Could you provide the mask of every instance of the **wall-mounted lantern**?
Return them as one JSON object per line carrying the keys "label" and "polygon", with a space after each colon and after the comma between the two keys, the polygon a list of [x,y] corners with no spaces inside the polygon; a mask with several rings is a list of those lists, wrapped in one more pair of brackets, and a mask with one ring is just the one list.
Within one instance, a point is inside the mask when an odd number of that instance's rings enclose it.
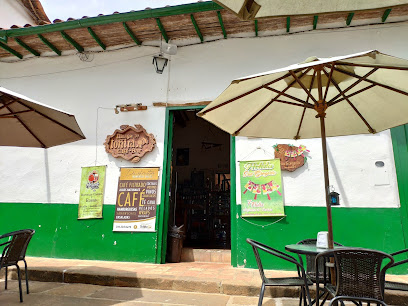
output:
{"label": "wall-mounted lantern", "polygon": [[158,56],[154,56],[153,58],[153,62],[152,62],[155,67],[156,73],[161,74],[163,73],[164,69],[166,66],[168,62],[168,59],[166,58],[160,53]]}
{"label": "wall-mounted lantern", "polygon": [[333,191],[329,193],[330,198],[330,202],[332,206],[340,205],[339,198],[339,193],[338,193],[334,191]]}

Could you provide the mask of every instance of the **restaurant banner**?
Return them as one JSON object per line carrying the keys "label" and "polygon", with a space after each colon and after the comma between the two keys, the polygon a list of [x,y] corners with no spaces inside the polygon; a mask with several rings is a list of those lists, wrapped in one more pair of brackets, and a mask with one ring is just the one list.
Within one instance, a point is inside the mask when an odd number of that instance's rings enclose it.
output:
{"label": "restaurant banner", "polygon": [[284,210],[282,190],[281,170],[280,165],[280,159],[273,159],[269,160],[249,161],[240,161],[240,168],[241,196],[242,217],[280,216],[284,216]]}
{"label": "restaurant banner", "polygon": [[160,168],[156,168],[121,168],[119,180],[115,213],[113,231],[150,232],[155,232],[156,214],[157,196],[159,172]]}
{"label": "restaurant banner", "polygon": [[103,203],[104,199],[105,180],[106,166],[94,166],[92,167],[82,167],[81,181],[80,192],[80,196],[78,208],[78,219],[85,219],[102,218]]}

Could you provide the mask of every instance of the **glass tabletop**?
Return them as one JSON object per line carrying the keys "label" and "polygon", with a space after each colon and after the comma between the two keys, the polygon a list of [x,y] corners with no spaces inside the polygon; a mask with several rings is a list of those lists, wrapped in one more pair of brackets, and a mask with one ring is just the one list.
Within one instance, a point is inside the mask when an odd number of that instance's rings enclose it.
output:
{"label": "glass tabletop", "polygon": [[[316,255],[323,252],[331,250],[333,249],[328,248],[319,248],[315,245],[295,244],[285,245],[285,250],[293,253],[309,255]],[[334,246],[334,249],[343,248],[343,246]]]}

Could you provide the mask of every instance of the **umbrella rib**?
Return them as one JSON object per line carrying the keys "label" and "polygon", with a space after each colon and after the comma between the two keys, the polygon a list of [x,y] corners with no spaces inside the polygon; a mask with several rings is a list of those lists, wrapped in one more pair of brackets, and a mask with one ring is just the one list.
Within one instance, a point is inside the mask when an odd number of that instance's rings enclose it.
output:
{"label": "umbrella rib", "polygon": [[317,101],[316,100],[312,95],[306,88],[304,85],[301,81],[291,69],[290,71],[291,75],[294,77],[296,81],[302,88],[311,99],[317,104]]}
{"label": "umbrella rib", "polygon": [[303,104],[301,104],[303,105],[292,102],[281,100],[276,100],[273,102],[277,102],[291,105],[298,106],[304,108],[313,108],[313,106],[307,106]]}
{"label": "umbrella rib", "polygon": [[[375,84],[372,84],[368,86],[347,96],[349,98],[363,92],[376,86]],[[337,100],[330,103],[328,103],[328,107],[336,104],[344,100],[345,100],[344,96],[343,98],[341,98]]]}
{"label": "umbrella rib", "polygon": [[12,100],[12,102],[6,104],[5,102],[2,102],[4,105],[0,107],[0,110],[16,102],[19,102],[16,100]]}
{"label": "umbrella rib", "polygon": [[[398,93],[408,96],[408,92],[403,91],[393,87],[383,84],[370,80],[366,79],[365,81],[372,84],[385,88]],[[361,76],[356,75],[356,74],[345,71],[339,68],[335,68],[335,70],[342,73],[359,79]],[[334,100],[333,98],[332,100]]]}
{"label": "umbrella rib", "polygon": [[325,92],[324,96],[323,101],[326,101],[327,96],[329,87],[331,82],[334,69],[334,63],[332,63],[330,72],[327,83]]}
{"label": "umbrella rib", "polygon": [[[376,132],[362,115],[359,111],[348,98],[342,91],[335,80],[332,80],[333,85],[334,85],[343,97],[349,104],[368,128],[370,133],[371,133],[375,134]],[[327,77],[328,75],[328,74],[323,68],[323,70]]]}
{"label": "umbrella rib", "polygon": [[298,98],[291,95],[287,94],[283,92],[269,87],[264,87],[267,89],[274,92],[282,95],[289,98],[299,102],[305,105],[307,105],[311,107],[313,107],[313,105],[309,103],[306,102],[308,101],[304,101]]}
{"label": "umbrella rib", "polygon": [[[348,91],[356,86],[363,81],[370,81],[366,79],[377,70],[379,69],[377,68],[375,68],[371,70],[362,77],[355,75],[353,75],[359,79],[354,83],[349,86],[349,87],[342,91],[340,91],[340,93],[329,101],[328,101],[329,103],[336,100],[338,98],[343,94],[344,94]],[[334,68],[335,70],[340,72],[339,69],[340,68]]]}
{"label": "umbrella rib", "polygon": [[[295,79],[280,93],[276,96],[261,109],[244,124],[236,131],[232,134],[236,136],[240,131],[254,119],[264,110],[268,107],[275,101],[280,97],[280,95],[290,88],[296,81],[296,79]],[[310,67],[303,72],[302,73],[300,77],[301,78],[312,69]]]}
{"label": "umbrella rib", "polygon": [[359,67],[376,68],[386,69],[399,70],[404,70],[404,71],[408,70],[408,67],[402,67],[386,66],[378,65],[360,64],[352,63],[348,62],[344,62],[338,61],[337,63],[338,65],[347,66],[355,66]]}
{"label": "umbrella rib", "polygon": [[18,103],[20,103],[26,107],[32,110],[36,113],[51,121],[60,126],[79,136],[80,138],[85,139],[85,137],[74,130],[63,124],[46,115],[39,111],[34,109],[31,107],[25,104],[25,103],[21,101]]}
{"label": "umbrella rib", "polygon": [[[292,74],[288,73],[283,76],[275,80],[263,85],[256,88],[252,90],[242,94],[213,107],[202,111],[201,116],[211,111],[228,104],[246,96],[255,92],[261,89],[264,89],[265,87],[277,82],[291,75]],[[300,69],[299,69],[295,71],[297,72],[302,70]]]}
{"label": "umbrella rib", "polygon": [[[15,118],[19,121],[28,132],[39,142],[42,148],[46,148],[46,145],[36,136],[22,120],[17,116]],[[7,108],[12,114],[12,110],[7,107]]]}
{"label": "umbrella rib", "polygon": [[2,114],[0,115],[0,119],[3,118],[14,118],[15,115],[29,112],[31,112],[34,110],[28,110],[24,111],[17,112],[6,114]]}
{"label": "umbrella rib", "polygon": [[[299,133],[300,133],[301,126],[302,126],[305,113],[306,109],[306,105],[303,110],[301,118],[297,132],[294,138],[295,139],[300,139]],[[316,70],[314,70],[314,71],[310,85],[309,90],[310,92],[313,86],[314,82],[314,81],[316,74]],[[308,95],[306,102],[308,102],[309,97]]]}

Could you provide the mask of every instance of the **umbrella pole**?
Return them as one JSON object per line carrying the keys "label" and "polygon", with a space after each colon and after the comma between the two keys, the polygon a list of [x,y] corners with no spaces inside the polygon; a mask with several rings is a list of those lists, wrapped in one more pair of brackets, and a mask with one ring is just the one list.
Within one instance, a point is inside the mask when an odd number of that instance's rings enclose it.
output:
{"label": "umbrella pole", "polygon": [[324,176],[325,184],[326,209],[327,211],[328,233],[328,244],[329,248],[333,248],[334,246],[333,234],[332,219],[331,205],[330,201],[329,192],[329,175],[328,171],[327,152],[326,139],[325,124],[325,120],[324,116],[320,116],[321,136],[322,145],[323,159]]}

